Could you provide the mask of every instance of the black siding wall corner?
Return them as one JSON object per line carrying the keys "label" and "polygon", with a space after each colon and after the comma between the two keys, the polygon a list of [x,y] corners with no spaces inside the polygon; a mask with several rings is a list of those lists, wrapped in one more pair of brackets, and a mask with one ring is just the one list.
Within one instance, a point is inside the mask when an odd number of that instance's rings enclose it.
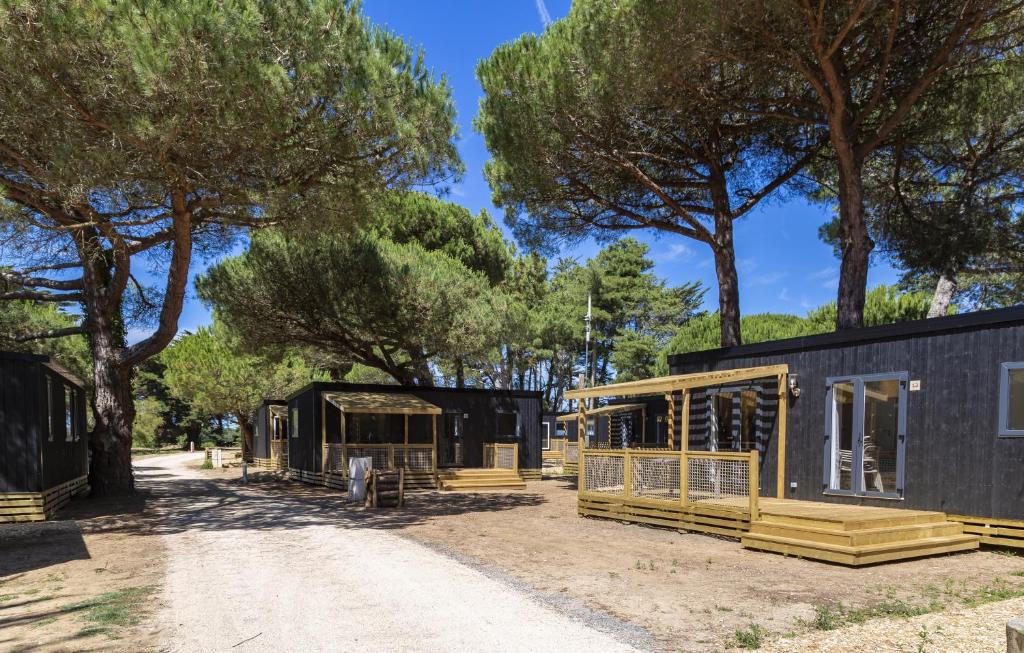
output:
{"label": "black siding wall corner", "polygon": [[[798,378],[801,394],[797,400],[790,397],[787,436],[786,487],[789,498],[946,511],[947,513],[1024,520],[1024,438],[999,438],[997,427],[999,371],[1002,362],[1024,361],[1024,325],[996,323],[952,331],[909,334],[863,342],[842,342],[774,353],[765,350],[769,344],[756,345],[758,353],[744,356],[743,347],[719,356],[713,351],[701,360],[701,354],[688,354],[670,362],[672,374],[785,363]],[[904,499],[900,501],[823,495],[824,470],[823,456],[827,377],[907,371],[910,380],[920,380],[920,390],[907,392],[907,428]],[[763,467],[763,488],[774,488],[774,445]]]}
{"label": "black siding wall corner", "polygon": [[[88,473],[85,393],[81,387],[43,364],[49,360],[44,357],[3,352],[0,356],[0,492],[40,492]],[[68,441],[65,426],[65,387],[70,388],[74,395],[77,436]],[[49,436],[50,421],[47,412],[47,405],[53,406],[53,438]],[[46,398],[47,378],[52,392],[50,405]]]}

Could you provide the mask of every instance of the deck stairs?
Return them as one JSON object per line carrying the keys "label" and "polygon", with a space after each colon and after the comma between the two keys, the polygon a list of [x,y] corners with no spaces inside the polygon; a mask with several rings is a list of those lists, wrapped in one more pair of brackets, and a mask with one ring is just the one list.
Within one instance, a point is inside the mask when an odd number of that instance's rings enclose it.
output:
{"label": "deck stairs", "polygon": [[520,489],[525,489],[526,485],[522,478],[515,471],[507,469],[466,468],[462,469],[441,470],[438,474],[439,485],[442,490],[451,491],[501,490]]}
{"label": "deck stairs", "polygon": [[805,511],[795,502],[785,505],[785,510],[772,511],[771,507],[761,513],[760,519],[751,523],[750,530],[741,537],[741,543],[746,548],[855,566],[871,564],[909,558],[977,549],[980,543],[977,535],[965,534],[961,523],[948,520],[942,512],[834,505],[826,512],[821,509],[822,504],[808,504]]}

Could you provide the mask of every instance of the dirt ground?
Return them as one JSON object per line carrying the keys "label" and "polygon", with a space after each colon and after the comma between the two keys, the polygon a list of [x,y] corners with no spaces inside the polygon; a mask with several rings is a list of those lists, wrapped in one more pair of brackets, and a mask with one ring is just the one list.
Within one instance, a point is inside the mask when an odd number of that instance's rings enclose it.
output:
{"label": "dirt ground", "polygon": [[[575,513],[575,488],[563,480],[529,482],[526,491],[509,494],[477,494],[480,509],[438,516],[405,527],[402,532],[418,540],[443,546],[479,561],[499,567],[543,591],[562,593],[645,628],[668,650],[716,650],[733,646],[735,632],[755,624],[769,631],[766,640],[808,631],[817,606],[839,604],[855,609],[898,599],[917,606],[945,596],[966,596],[987,585],[1004,583],[1016,588],[1024,585],[1024,578],[1012,574],[1024,570],[1024,557],[983,551],[855,569],[746,550],[736,541],[579,516]],[[994,624],[1002,633],[1005,623]]]}
{"label": "dirt ground", "polygon": [[161,538],[150,533],[142,512],[146,498],[142,495],[128,500],[76,500],[58,516],[58,521],[0,526],[0,650],[24,652],[49,651],[141,651],[156,645],[143,623],[153,607],[149,599],[163,579],[163,560]]}
{"label": "dirt ground", "polygon": [[[411,493],[401,510],[367,511],[346,505],[338,492],[280,480],[267,473],[254,474],[248,490],[239,489],[239,470],[195,470],[215,486],[213,491],[201,482],[184,488],[185,494],[206,500],[242,508],[242,522],[233,527],[272,532],[310,526],[380,530],[425,544],[500,579],[508,579],[572,611],[574,604],[646,631],[658,649],[680,651],[721,650],[736,647],[736,632],[757,627],[763,634],[763,645],[776,651],[815,651],[856,628],[877,632],[879,622],[895,622],[886,615],[832,631],[816,630],[810,623],[823,606],[870,610],[879,605],[913,607],[941,601],[953,611],[920,617],[930,624],[965,621],[962,598],[980,596],[980,588],[999,587],[1018,594],[1024,586],[1024,556],[984,551],[855,569],[746,550],[731,540],[576,516],[574,488],[568,480],[529,482],[525,491],[486,493]],[[180,511],[181,491],[176,495],[147,490],[131,501],[75,500],[57,522],[0,529],[0,651],[138,651],[162,648],[164,633],[154,625],[167,568],[161,534],[224,529],[209,510]],[[78,605],[109,592],[155,587],[137,616],[141,623],[100,629]],[[966,611],[977,618],[969,638],[988,625],[985,614],[1000,615],[1022,601],[1013,599]],[[900,650],[879,645],[869,650]],[[900,622],[905,630],[918,621]],[[1002,621],[990,627],[1003,631]],[[931,646],[924,650],[954,650]]]}

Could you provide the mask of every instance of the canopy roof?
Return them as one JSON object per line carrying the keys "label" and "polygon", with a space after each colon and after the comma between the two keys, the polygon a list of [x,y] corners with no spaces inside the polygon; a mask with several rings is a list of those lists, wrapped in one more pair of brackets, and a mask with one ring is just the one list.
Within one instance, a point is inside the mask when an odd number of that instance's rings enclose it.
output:
{"label": "canopy roof", "polygon": [[267,407],[269,412],[273,415],[281,417],[286,417],[287,415],[288,409],[287,405],[277,404],[269,404]]}
{"label": "canopy roof", "polygon": [[413,395],[402,393],[347,392],[324,392],[325,399],[346,413],[399,414],[442,414],[440,408]]}
{"label": "canopy roof", "polygon": [[[778,364],[758,367],[674,375],[566,391],[565,399],[581,399],[603,397],[630,397],[668,393],[678,390],[714,386],[724,383],[758,379],[777,376],[788,373],[788,364]],[[596,411],[587,411],[587,414],[595,414]]]}
{"label": "canopy roof", "polygon": [[[591,416],[607,414],[614,414],[624,412],[631,412],[644,409],[647,405],[640,403],[632,403],[628,404],[611,404],[598,408],[586,411],[587,417]],[[556,417],[556,421],[569,421],[577,419],[578,413],[568,413]]]}

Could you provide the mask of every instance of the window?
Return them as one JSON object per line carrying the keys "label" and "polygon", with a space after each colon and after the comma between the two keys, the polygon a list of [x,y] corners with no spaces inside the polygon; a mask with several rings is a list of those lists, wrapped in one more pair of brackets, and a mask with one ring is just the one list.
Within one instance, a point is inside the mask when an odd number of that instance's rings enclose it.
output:
{"label": "window", "polygon": [[290,430],[291,436],[293,438],[298,438],[299,418],[299,411],[297,407],[291,409],[291,413],[288,426]]}
{"label": "window", "polygon": [[1000,437],[1024,437],[1024,362],[1010,362],[1001,364],[1000,373],[998,428]]}
{"label": "window", "polygon": [[501,411],[497,411],[497,437],[505,439],[515,439],[519,437],[519,416],[517,412]]}
{"label": "window", "polygon": [[345,436],[348,443],[384,444],[389,443],[395,444],[404,442],[405,430],[405,416],[400,414],[354,413],[345,413]]}
{"label": "window", "polygon": [[550,422],[543,422],[543,444],[542,446],[543,450],[550,450],[550,440],[551,436],[550,429]]}
{"label": "window", "polygon": [[561,438],[567,438],[567,424],[563,421],[557,421],[556,424],[556,437]]}
{"label": "window", "polygon": [[829,379],[827,383],[824,463],[825,467],[824,489],[829,492],[892,497],[903,497],[905,456],[907,395],[907,373],[902,373],[855,376]]}
{"label": "window", "polygon": [[709,430],[708,451],[740,451],[747,452],[757,448],[756,424],[758,389],[752,388],[733,389],[709,391],[709,414],[708,418]]}
{"label": "window", "polygon": [[54,442],[54,417],[53,394],[53,386],[51,377],[47,375],[46,378],[46,392],[47,430],[48,442]]}
{"label": "window", "polygon": [[67,442],[77,441],[78,439],[75,416],[75,401],[76,395],[74,389],[70,386],[64,386],[65,394],[65,433]]}

